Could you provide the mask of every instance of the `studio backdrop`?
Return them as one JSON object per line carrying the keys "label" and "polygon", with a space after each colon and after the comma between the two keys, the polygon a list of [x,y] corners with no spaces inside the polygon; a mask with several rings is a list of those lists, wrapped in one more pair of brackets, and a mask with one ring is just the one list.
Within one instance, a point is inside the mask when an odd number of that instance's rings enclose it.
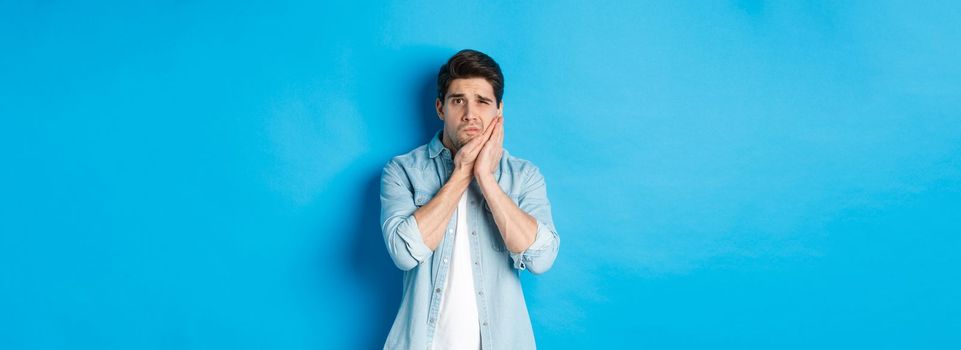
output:
{"label": "studio backdrop", "polygon": [[543,275],[520,272],[538,346],[544,349],[961,349],[961,28],[958,2],[740,0],[639,2],[489,1],[448,2],[254,1],[1,1],[0,11],[0,349],[380,349],[400,303],[402,273],[389,259],[379,227],[379,175],[388,159],[424,144],[442,125],[433,109],[438,67],[461,48],[479,49],[499,61],[506,78],[504,101],[505,149],[542,169],[561,244],[555,265]]}

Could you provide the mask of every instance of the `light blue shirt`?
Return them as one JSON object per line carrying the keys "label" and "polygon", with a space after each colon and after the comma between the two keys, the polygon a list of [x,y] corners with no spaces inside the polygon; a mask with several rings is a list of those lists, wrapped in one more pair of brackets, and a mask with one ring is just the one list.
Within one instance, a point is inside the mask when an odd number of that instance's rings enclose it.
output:
{"label": "light blue shirt", "polygon": [[[537,167],[530,162],[510,155],[506,149],[493,175],[502,190],[524,211],[537,220],[536,238],[528,250],[518,253],[510,252],[506,247],[476,180],[472,181],[467,190],[467,218],[470,229],[470,251],[483,349],[535,349],[535,341],[519,277],[520,271],[525,270],[538,275],[550,269],[558,253],[559,237],[554,227],[544,179]],[[404,271],[402,302],[385,344],[384,349],[429,349],[435,334],[441,301],[451,261],[456,224],[453,215],[446,228],[447,232],[435,252],[426,246],[413,213],[432,199],[451,176],[453,165],[451,152],[441,143],[442,131],[438,131],[429,143],[390,160],[383,169],[381,181],[381,227],[389,255],[397,267]]]}

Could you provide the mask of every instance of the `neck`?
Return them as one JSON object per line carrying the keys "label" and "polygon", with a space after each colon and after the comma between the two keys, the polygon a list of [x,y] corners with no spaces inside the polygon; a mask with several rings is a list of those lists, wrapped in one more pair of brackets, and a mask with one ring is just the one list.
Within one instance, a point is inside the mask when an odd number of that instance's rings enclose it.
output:
{"label": "neck", "polygon": [[441,136],[442,144],[451,152],[452,156],[456,155],[456,154],[459,149],[454,143],[453,140],[449,139],[448,135],[446,133],[442,132],[442,138]]}

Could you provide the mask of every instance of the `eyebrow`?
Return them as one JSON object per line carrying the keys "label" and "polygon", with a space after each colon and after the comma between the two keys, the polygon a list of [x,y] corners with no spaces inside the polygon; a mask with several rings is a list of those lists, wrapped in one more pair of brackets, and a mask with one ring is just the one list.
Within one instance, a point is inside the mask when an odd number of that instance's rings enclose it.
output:
{"label": "eyebrow", "polygon": [[474,95],[481,101],[486,102],[490,102],[492,101],[488,98],[480,95]]}
{"label": "eyebrow", "polygon": [[[461,93],[455,93],[447,96],[447,99],[456,98],[461,98],[465,97],[465,94]],[[478,100],[486,102],[491,102],[492,100],[491,99],[481,95],[477,94],[475,94]]]}

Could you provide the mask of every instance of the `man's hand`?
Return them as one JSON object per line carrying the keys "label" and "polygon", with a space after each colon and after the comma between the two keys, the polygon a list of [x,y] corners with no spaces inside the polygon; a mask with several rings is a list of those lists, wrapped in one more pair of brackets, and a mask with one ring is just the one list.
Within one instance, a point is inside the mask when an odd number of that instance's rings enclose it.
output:
{"label": "man's hand", "polygon": [[490,127],[494,129],[480,151],[474,164],[473,172],[475,177],[479,178],[492,175],[500,161],[503,154],[503,144],[504,132],[503,128],[502,117],[495,118]]}
{"label": "man's hand", "polygon": [[482,134],[476,136],[460,148],[457,152],[454,158],[454,172],[457,174],[465,175],[469,178],[474,172],[476,165],[475,163],[485,144],[490,138],[497,124],[496,119],[484,131]]}
{"label": "man's hand", "polygon": [[503,155],[503,144],[504,134],[502,117],[498,117],[491,123],[494,129],[478,155],[473,168],[474,176],[477,181],[489,208],[492,216],[508,250],[513,253],[520,253],[526,251],[533,243],[536,237],[538,224],[535,218],[520,208],[501,188],[493,175]]}

